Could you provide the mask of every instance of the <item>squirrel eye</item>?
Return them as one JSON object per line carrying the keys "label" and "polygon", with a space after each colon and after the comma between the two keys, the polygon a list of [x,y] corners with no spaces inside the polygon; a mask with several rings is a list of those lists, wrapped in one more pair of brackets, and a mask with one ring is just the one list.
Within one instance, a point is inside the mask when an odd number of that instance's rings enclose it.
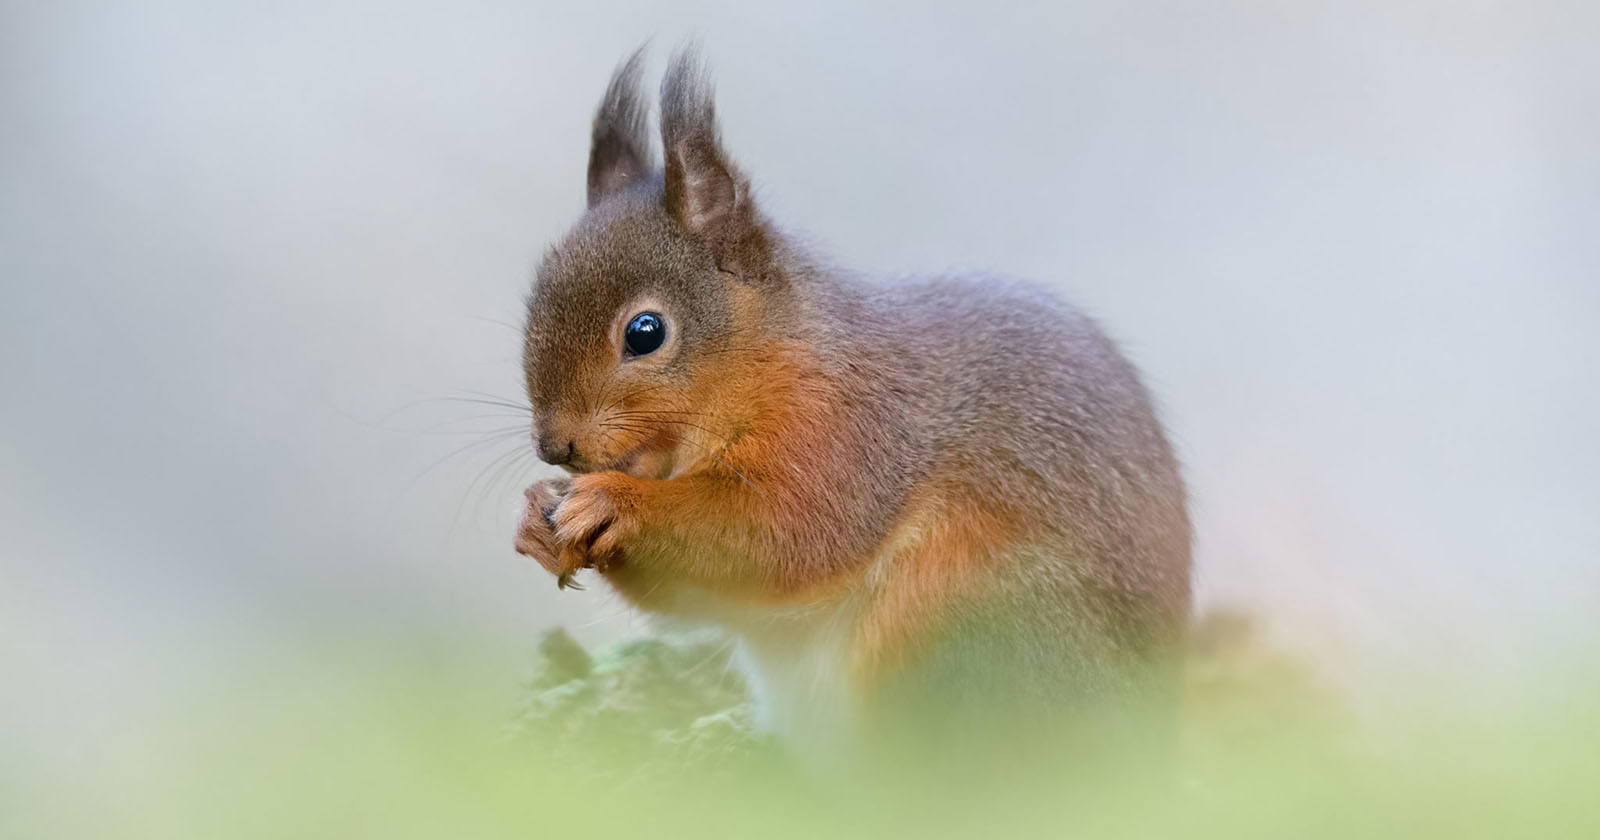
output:
{"label": "squirrel eye", "polygon": [[666,325],[664,319],[656,313],[646,312],[635,316],[627,325],[624,332],[623,341],[626,353],[630,356],[642,356],[653,352],[661,347],[666,337]]}

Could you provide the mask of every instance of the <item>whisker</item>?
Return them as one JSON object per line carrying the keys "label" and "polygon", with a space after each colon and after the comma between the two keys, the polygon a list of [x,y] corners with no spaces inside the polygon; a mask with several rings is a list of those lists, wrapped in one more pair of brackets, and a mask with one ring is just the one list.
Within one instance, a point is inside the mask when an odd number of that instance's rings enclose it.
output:
{"label": "whisker", "polygon": [[[715,463],[734,474],[753,492],[765,502],[771,502],[764,492],[741,471],[719,456],[733,443],[701,426],[680,421],[659,420],[663,423],[687,426],[702,430],[723,442],[724,446],[721,451],[703,443],[680,435],[678,441],[697,445]],[[604,424],[602,428],[611,428],[632,431],[638,433],[652,432],[657,430],[647,425],[631,424],[624,421]]]}
{"label": "whisker", "polygon": [[[506,431],[514,427],[507,426],[484,429],[468,429],[446,432],[442,430],[450,426],[480,421],[516,419],[525,422],[526,416],[502,412],[473,415],[445,420],[420,428],[409,428],[393,426],[366,424],[374,428],[407,434],[425,435],[442,434],[476,434]],[[529,427],[519,423],[514,429],[525,429]]]}
{"label": "whisker", "polygon": [[389,428],[388,423],[400,415],[427,405],[439,403],[462,403],[484,405],[488,405],[492,407],[513,409],[517,411],[519,416],[524,416],[531,412],[530,408],[510,403],[482,401],[448,396],[413,400],[389,411],[380,417],[375,423],[362,421],[364,425],[372,426],[378,428]]}
{"label": "whisker", "polygon": [[516,458],[526,450],[518,448],[502,454],[493,459],[479,471],[477,475],[468,486],[457,506],[451,520],[451,524],[448,534],[453,535],[460,522],[461,514],[473,496],[474,491],[491,471],[503,466],[507,461]]}
{"label": "whisker", "polygon": [[[396,507],[428,476],[446,464],[488,448],[503,446],[511,443],[524,433],[521,428],[499,433],[492,433],[487,437],[455,448],[436,459],[410,479],[398,490],[394,493],[386,507],[385,517],[392,515]],[[445,538],[449,540],[449,532]]]}
{"label": "whisker", "polygon": [[460,430],[451,431],[421,430],[412,433],[421,435],[454,437],[490,434],[519,435],[528,433],[528,427],[520,424],[516,426],[482,429]]}
{"label": "whisker", "polygon": [[448,427],[459,424],[487,420],[499,420],[510,419],[514,415],[504,414],[484,414],[443,421],[421,429],[410,430],[410,434],[433,435],[456,435],[500,433],[516,431],[525,432],[529,430],[529,426],[522,423],[515,425],[499,426],[487,429],[467,429],[451,431],[443,431]]}
{"label": "whisker", "polygon": [[635,424],[609,424],[608,427],[614,430],[638,435],[642,437],[648,437],[660,431],[659,429],[647,425]]}
{"label": "whisker", "polygon": [[[499,471],[492,484],[487,488],[489,498],[496,500],[510,496],[513,491],[520,490],[518,477],[529,465],[530,460],[534,455],[532,449],[522,449],[508,464]],[[507,483],[513,486],[507,488]]]}
{"label": "whisker", "polygon": [[633,391],[619,398],[601,409],[601,411],[608,411],[617,405],[626,401],[626,399],[634,398],[643,394],[647,393],[667,387],[663,384]]}
{"label": "whisker", "polygon": [[516,325],[490,317],[474,315],[468,315],[467,317],[477,320],[502,326],[520,334],[525,333],[525,327]]}
{"label": "whisker", "polygon": [[610,413],[621,415],[694,415],[709,417],[713,416],[706,412],[697,411],[686,409],[655,409],[641,408],[631,409],[619,408]]}
{"label": "whisker", "polygon": [[708,413],[688,410],[660,409],[637,409],[629,410],[623,409],[612,413],[625,416],[683,415],[694,416],[711,417]]}
{"label": "whisker", "polygon": [[512,400],[490,393],[463,389],[462,393],[478,398],[487,403],[526,412],[531,412],[531,406],[525,403]]}
{"label": "whisker", "polygon": [[618,438],[614,431],[629,431],[620,427],[607,427],[603,426],[598,430],[605,438],[608,443],[620,447],[622,442]]}
{"label": "whisker", "polygon": [[590,392],[586,391],[585,397],[586,405],[586,411],[591,417],[600,413],[593,407],[609,393],[621,370],[620,366],[613,366],[607,376],[606,380],[600,388]]}
{"label": "whisker", "polygon": [[[488,438],[464,445],[440,457],[407,483],[400,492],[401,497],[412,488],[416,483],[443,464],[472,450],[491,445],[506,443],[512,439],[513,431],[508,431],[503,433],[493,434]],[[513,432],[518,435],[522,434],[522,429],[518,429]]]}
{"label": "whisker", "polygon": [[[656,418],[647,420],[611,420],[607,423],[613,428],[625,429],[637,432],[655,432],[657,424],[671,426],[682,426],[697,429],[719,441],[724,445],[724,449],[733,445],[733,441],[718,433],[702,426],[684,421],[667,418]],[[679,440],[688,440],[681,436]],[[716,451],[711,449],[707,446],[708,451]]]}
{"label": "whisker", "polygon": [[724,442],[725,445],[731,446],[733,442],[724,436],[703,426],[685,421],[666,418],[656,418],[647,422],[684,426],[697,429],[706,433]]}

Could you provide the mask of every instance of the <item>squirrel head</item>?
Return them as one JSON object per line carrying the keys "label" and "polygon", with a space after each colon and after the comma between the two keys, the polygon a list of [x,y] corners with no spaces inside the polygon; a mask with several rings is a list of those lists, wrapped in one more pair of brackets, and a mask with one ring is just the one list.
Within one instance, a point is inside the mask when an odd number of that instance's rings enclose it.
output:
{"label": "squirrel head", "polygon": [[710,87],[696,57],[686,50],[675,54],[661,87],[661,136],[665,162],[657,167],[648,130],[648,108],[639,91],[642,49],[617,68],[594,119],[588,170],[588,209],[575,226],[542,260],[528,304],[523,362],[539,457],[575,472],[621,470],[637,476],[668,477],[713,458],[739,423],[729,389],[752,372],[738,354],[782,335],[789,310],[787,281],[774,258],[775,236],[751,202],[749,182],[721,148]]}

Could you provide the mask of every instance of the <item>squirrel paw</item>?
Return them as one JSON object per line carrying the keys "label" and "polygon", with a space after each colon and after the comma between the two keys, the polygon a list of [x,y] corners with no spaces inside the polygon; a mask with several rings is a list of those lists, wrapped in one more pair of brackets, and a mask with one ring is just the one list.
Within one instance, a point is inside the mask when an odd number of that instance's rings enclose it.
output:
{"label": "squirrel paw", "polygon": [[633,495],[626,485],[632,480],[620,473],[599,473],[579,476],[573,480],[570,495],[556,507],[550,517],[556,549],[556,572],[559,587],[576,586],[570,579],[580,568],[594,567],[602,572],[620,560],[622,543],[638,531],[639,525],[633,511]]}
{"label": "squirrel paw", "polygon": [[563,573],[559,563],[560,553],[552,517],[555,510],[571,492],[571,480],[564,478],[542,480],[524,490],[526,502],[522,511],[515,540],[516,552],[535,559],[546,571],[559,576]]}

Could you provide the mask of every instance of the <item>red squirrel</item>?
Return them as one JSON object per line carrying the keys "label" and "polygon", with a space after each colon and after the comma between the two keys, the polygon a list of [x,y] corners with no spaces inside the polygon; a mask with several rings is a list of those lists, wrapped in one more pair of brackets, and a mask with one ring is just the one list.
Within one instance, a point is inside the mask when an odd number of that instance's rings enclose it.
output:
{"label": "red squirrel", "polygon": [[530,486],[516,545],[566,585],[587,568],[643,612],[721,626],[740,641],[769,726],[783,734],[861,731],[904,702],[989,716],[1007,703],[1021,715],[1055,715],[1144,683],[1169,683],[1190,606],[1190,525],[1178,465],[1136,371],[1091,319],[1041,287],[987,275],[874,278],[831,265],[767,217],[720,139],[709,82],[696,56],[680,51],[669,64],[660,92],[661,165],[655,159],[638,52],[616,70],[593,122],[586,212],[541,261],[528,302],[523,366],[538,455],[571,475]]}

